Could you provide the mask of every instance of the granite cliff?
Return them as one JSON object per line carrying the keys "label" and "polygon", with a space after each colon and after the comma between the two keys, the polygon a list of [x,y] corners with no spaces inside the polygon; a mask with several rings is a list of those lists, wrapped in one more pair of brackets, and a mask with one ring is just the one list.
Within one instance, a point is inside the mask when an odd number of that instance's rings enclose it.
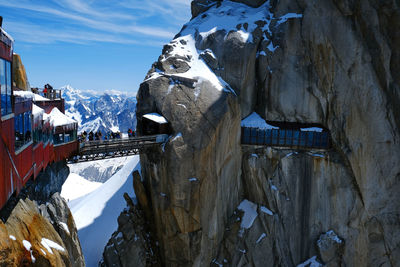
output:
{"label": "granite cliff", "polygon": [[[400,145],[399,141],[400,125],[400,9],[398,1],[351,0],[293,1],[255,1],[239,0],[233,1],[196,0],[192,2],[193,17],[164,49],[141,85],[137,97],[138,132],[142,129],[142,115],[156,111],[170,122],[173,134],[163,148],[149,150],[141,156],[142,178],[135,187],[139,202],[159,244],[160,261],[167,266],[295,266],[302,263],[318,262],[330,266],[396,266],[400,261]],[[254,111],[266,120],[287,122],[318,123],[329,129],[334,147],[327,151],[296,150],[240,145],[241,121]]]}
{"label": "granite cliff", "polygon": [[71,213],[66,202],[60,195],[61,187],[70,172],[67,166],[64,162],[58,162],[48,166],[44,172],[39,175],[35,181],[30,181],[17,197],[13,196],[2,210],[0,214],[2,220],[0,220],[0,266],[74,266],[78,267],[85,266],[85,263],[80,244],[75,223]]}

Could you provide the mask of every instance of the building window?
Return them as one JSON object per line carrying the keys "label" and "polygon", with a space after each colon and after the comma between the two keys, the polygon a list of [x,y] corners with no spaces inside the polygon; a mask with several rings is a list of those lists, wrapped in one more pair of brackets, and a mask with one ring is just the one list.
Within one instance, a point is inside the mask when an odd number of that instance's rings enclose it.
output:
{"label": "building window", "polygon": [[11,64],[10,62],[3,59],[0,59],[0,80],[1,102],[1,115],[4,116],[9,114],[12,113],[12,90],[11,83],[12,85],[11,76]]}
{"label": "building window", "polygon": [[30,111],[23,113],[16,116],[14,120],[15,124],[15,149],[17,149],[23,146],[28,143],[32,140],[32,130],[31,111]]}

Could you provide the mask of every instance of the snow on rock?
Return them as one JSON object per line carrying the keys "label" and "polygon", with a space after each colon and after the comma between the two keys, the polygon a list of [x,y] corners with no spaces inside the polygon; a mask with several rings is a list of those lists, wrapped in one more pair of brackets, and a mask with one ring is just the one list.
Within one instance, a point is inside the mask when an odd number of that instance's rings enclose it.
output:
{"label": "snow on rock", "polygon": [[317,246],[321,248],[323,245],[323,239],[328,239],[333,241],[339,244],[340,244],[344,241],[343,240],[339,238],[337,234],[332,230],[329,230],[329,231],[322,235],[321,236],[318,240],[317,242]]}
{"label": "snow on rock", "polygon": [[53,254],[52,248],[53,248],[60,251],[64,251],[64,248],[55,242],[46,238],[42,238],[41,243],[50,254]]}
{"label": "snow on rock", "polygon": [[258,239],[257,238],[256,244],[259,244],[267,235],[264,233],[262,233]]}
{"label": "snow on rock", "polygon": [[26,240],[24,240],[22,241],[23,245],[27,251],[31,251],[30,250],[32,246],[30,242]]}
{"label": "snow on rock", "polygon": [[265,213],[269,215],[273,215],[273,212],[267,208],[263,206],[261,206],[260,209],[263,213]]}
{"label": "snow on rock", "polygon": [[69,234],[70,234],[69,228],[68,228],[67,224],[63,222],[59,222],[59,226],[60,224],[61,226],[65,231],[66,232]]}
{"label": "snow on rock", "polygon": [[75,220],[82,249],[86,262],[86,266],[97,266],[102,256],[103,250],[107,243],[113,232],[117,230],[118,224],[117,219],[121,211],[127,206],[123,196],[125,192],[134,197],[132,172],[136,169],[140,169],[139,156],[135,156],[130,158],[123,168],[114,175],[106,182],[94,191],[80,198],[70,201],[68,204]]}
{"label": "snow on rock", "polygon": [[11,235],[9,235],[9,238],[15,241],[16,241],[16,240],[15,236]]}
{"label": "snow on rock", "polygon": [[160,124],[164,124],[169,122],[161,115],[157,113],[149,113],[144,115],[143,116],[143,117],[158,123]]}
{"label": "snow on rock", "polygon": [[322,267],[323,265],[316,260],[316,256],[313,256],[313,257],[302,263],[296,266],[297,267]]}
{"label": "snow on rock", "polygon": [[257,204],[254,203],[249,201],[249,200],[246,199],[242,201],[238,207],[238,209],[243,211],[244,213],[243,218],[242,216],[241,228],[249,229],[253,224],[254,221],[258,215],[257,210]]}
{"label": "snow on rock", "polygon": [[322,128],[316,127],[309,127],[307,128],[301,128],[301,131],[307,131],[318,132],[322,132],[323,130]]}
{"label": "snow on rock", "polygon": [[89,181],[82,177],[77,174],[71,172],[67,179],[63,185],[62,187],[61,196],[67,200],[67,201],[71,201],[75,199],[79,198],[95,190],[102,185],[102,183]]}
{"label": "snow on rock", "polygon": [[276,127],[269,124],[255,112],[249,115],[249,116],[242,120],[241,125],[243,127],[250,127],[262,129],[279,129],[279,127]]}

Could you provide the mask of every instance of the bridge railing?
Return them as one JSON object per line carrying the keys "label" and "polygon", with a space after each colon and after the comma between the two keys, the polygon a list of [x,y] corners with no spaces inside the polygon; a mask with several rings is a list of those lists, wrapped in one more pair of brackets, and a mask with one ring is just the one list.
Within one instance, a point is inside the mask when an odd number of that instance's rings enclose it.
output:
{"label": "bridge railing", "polygon": [[145,147],[154,145],[155,144],[159,144],[164,142],[168,139],[168,135],[155,135],[151,136],[145,136],[119,139],[99,140],[82,142],[80,143],[79,152],[80,155],[86,155],[102,153],[118,152],[122,152],[132,150],[136,150],[141,149]]}
{"label": "bridge railing", "polygon": [[330,148],[331,144],[330,136],[329,132],[325,131],[320,132],[314,131],[303,131],[295,129],[263,129],[248,127],[242,127],[242,131],[241,140],[242,144],[253,145],[279,146],[286,147],[296,147],[315,148],[326,149]]}

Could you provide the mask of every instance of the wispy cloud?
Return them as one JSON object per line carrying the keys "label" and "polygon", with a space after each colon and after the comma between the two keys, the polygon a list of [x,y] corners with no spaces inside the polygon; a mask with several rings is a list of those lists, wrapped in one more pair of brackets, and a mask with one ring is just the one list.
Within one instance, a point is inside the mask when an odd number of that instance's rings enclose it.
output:
{"label": "wispy cloud", "polygon": [[190,1],[186,0],[145,1],[139,0],[112,1],[106,0],[91,1],[75,0],[53,0],[36,2],[23,0],[0,0],[0,7],[5,7],[16,11],[25,12],[24,16],[6,21],[7,27],[12,34],[18,35],[18,40],[26,43],[65,42],[75,43],[106,42],[150,45],[168,41],[176,34],[183,22],[187,20],[190,8]]}

